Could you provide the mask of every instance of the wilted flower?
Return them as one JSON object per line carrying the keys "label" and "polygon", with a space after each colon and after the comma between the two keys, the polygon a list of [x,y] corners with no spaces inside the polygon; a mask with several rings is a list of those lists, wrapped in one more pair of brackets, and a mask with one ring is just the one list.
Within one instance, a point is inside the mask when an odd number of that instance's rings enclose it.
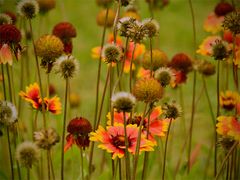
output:
{"label": "wilted flower", "polygon": [[55,129],[51,128],[47,128],[49,129],[42,129],[38,131],[34,132],[34,140],[36,144],[39,148],[45,149],[49,149],[57,143],[59,142],[60,138],[58,134]]}
{"label": "wilted flower", "polygon": [[37,55],[41,57],[42,58],[41,65],[43,67],[47,69],[47,72],[50,72],[52,68],[52,66],[56,59],[57,58],[62,55],[64,47],[64,46],[61,40],[57,37],[53,35],[42,35],[36,42],[36,49]]}
{"label": "wilted flower", "polygon": [[215,69],[215,65],[205,60],[204,60],[199,64],[198,69],[198,71],[202,74],[206,76],[210,76],[215,74],[216,70]]}
{"label": "wilted flower", "polygon": [[79,64],[76,58],[71,55],[61,55],[63,56],[59,57],[55,63],[55,67],[56,73],[60,73],[62,77],[67,78],[72,78],[77,72],[79,68]]}
{"label": "wilted flower", "polygon": [[228,14],[224,17],[223,25],[224,29],[228,29],[229,30],[234,34],[235,34],[235,35],[240,33],[240,11],[238,10],[236,11],[234,11]]}
{"label": "wilted flower", "polygon": [[64,43],[70,41],[70,39],[76,37],[77,34],[76,31],[75,27],[70,23],[68,22],[61,22],[57,24],[54,27],[52,32],[53,34],[54,35],[60,38]]}
{"label": "wilted flower", "polygon": [[[104,26],[105,24],[106,15],[107,11],[106,9],[101,10],[98,14],[97,13],[96,21],[99,26]],[[106,27],[110,28],[111,26],[112,28],[114,21],[116,12],[111,9],[108,10],[108,14],[108,15],[106,23]]]}
{"label": "wilted flower", "polygon": [[39,10],[39,5],[37,1],[35,0],[22,0],[18,2],[17,7],[17,12],[22,16],[28,18],[26,19],[31,19],[35,17],[38,14]]}
{"label": "wilted flower", "polygon": [[13,124],[17,121],[17,111],[15,106],[11,103],[7,101],[0,101],[0,123],[5,125],[8,126],[12,125]]}
{"label": "wilted flower", "polygon": [[239,102],[240,98],[237,92],[235,92],[227,90],[225,93],[223,92],[220,93],[220,97],[219,98],[220,102],[220,106],[225,109],[228,110],[233,110],[238,102]]}
{"label": "wilted flower", "polygon": [[10,16],[4,13],[1,13],[0,16],[0,25],[7,24],[12,24],[12,20]]}
{"label": "wilted flower", "polygon": [[136,18],[128,17],[124,17],[120,19],[117,25],[118,31],[120,32],[120,36],[129,37],[130,35],[130,31],[129,31],[132,23],[134,23],[135,19]]}
{"label": "wilted flower", "polygon": [[226,2],[221,2],[217,4],[214,10],[215,14],[218,16],[224,16],[229,13],[233,11],[234,9],[234,8],[230,3]]}
{"label": "wilted flower", "polygon": [[168,85],[172,82],[174,82],[175,78],[174,74],[171,69],[166,67],[161,67],[163,68],[158,68],[160,69],[156,70],[154,75],[156,80],[158,80],[162,87],[164,87]]}
{"label": "wilted flower", "polygon": [[89,146],[89,134],[92,130],[92,127],[89,121],[86,119],[82,117],[79,117],[72,119],[69,123],[67,127],[68,134],[66,138],[67,142],[67,143],[64,148],[65,153],[73,144],[75,144],[79,147],[84,149]]}
{"label": "wilted flower", "polygon": [[153,78],[144,78],[139,80],[138,80],[134,86],[133,93],[137,100],[147,102],[151,102],[156,101],[162,98],[163,94],[163,88],[158,81]]}
{"label": "wilted flower", "polygon": [[[166,66],[168,63],[168,58],[166,54],[162,51],[158,49],[153,49],[152,52],[152,65],[153,71],[157,70],[158,68]],[[142,62],[142,66],[146,69],[151,69],[151,51],[149,50],[150,51],[146,51],[144,54]]]}
{"label": "wilted flower", "polygon": [[191,71],[193,67],[192,62],[192,61],[189,56],[184,53],[179,53],[175,55],[174,56],[171,61],[169,65],[172,68],[176,70],[179,70],[185,73],[187,73]]}
{"label": "wilted flower", "polygon": [[114,108],[119,112],[123,111],[124,112],[131,112],[136,103],[136,99],[131,93],[123,92],[119,92],[115,94],[114,94],[111,99],[113,107]]}
{"label": "wilted flower", "polygon": [[182,112],[181,107],[177,104],[174,102],[170,103],[165,103],[164,107],[163,108],[165,117],[171,119],[175,119],[181,116]]}
{"label": "wilted flower", "polygon": [[212,49],[213,53],[212,56],[213,56],[215,60],[223,60],[227,58],[229,54],[227,47],[223,42],[224,41],[218,40],[214,43],[216,44],[211,45],[213,46]]}
{"label": "wilted flower", "polygon": [[45,13],[49,11],[54,8],[55,8],[56,2],[55,0],[37,0],[37,1],[39,5],[40,13]]}
{"label": "wilted flower", "polygon": [[106,44],[103,48],[103,57],[106,63],[115,63],[120,61],[121,60],[121,56],[122,54],[121,50],[117,45],[111,44]]}
{"label": "wilted flower", "polygon": [[11,45],[13,44],[14,45],[18,44],[21,40],[21,33],[18,28],[14,25],[10,24],[5,24],[0,26],[0,43],[1,45],[7,43],[5,44]]}
{"label": "wilted flower", "polygon": [[[93,141],[99,142],[101,143],[98,147],[110,153],[112,153],[112,159],[115,159],[116,157],[120,158],[124,157],[126,147],[125,142],[124,126],[121,124],[116,124],[113,126],[107,126],[107,130],[106,130],[101,126],[100,125],[96,132],[91,132],[90,135],[90,140]],[[126,127],[128,142],[128,152],[132,154],[135,154],[136,147],[138,136],[138,134],[139,128],[135,125],[130,124],[126,126]],[[154,145],[151,141],[147,140],[145,136],[141,134],[140,145],[140,152],[147,151],[154,151],[153,147]]]}
{"label": "wilted flower", "polygon": [[22,166],[25,166],[27,168],[32,168],[33,165],[36,164],[40,157],[40,152],[36,144],[32,143],[34,142],[25,141],[19,145],[18,146],[16,150],[16,158]]}
{"label": "wilted flower", "polygon": [[143,30],[144,29],[148,32],[146,32],[148,37],[151,38],[157,35],[159,31],[159,25],[157,21],[153,19],[146,19],[142,21]]}

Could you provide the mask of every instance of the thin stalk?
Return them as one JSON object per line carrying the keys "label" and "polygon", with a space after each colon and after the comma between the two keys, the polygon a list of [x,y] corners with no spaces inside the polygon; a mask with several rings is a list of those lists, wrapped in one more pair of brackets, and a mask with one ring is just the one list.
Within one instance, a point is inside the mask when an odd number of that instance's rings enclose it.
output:
{"label": "thin stalk", "polygon": [[34,133],[37,129],[37,125],[38,113],[38,109],[35,114],[35,115],[32,125],[32,138],[34,135]]}
{"label": "thin stalk", "polygon": [[51,150],[49,150],[49,155],[51,168],[51,172],[52,174],[53,180],[55,180],[55,174],[53,164],[52,157]]}
{"label": "thin stalk", "polygon": [[11,170],[11,179],[14,180],[14,175],[13,162],[13,158],[11,148],[10,135],[9,131],[9,127],[6,128],[7,132],[7,140],[9,153],[9,157]]}
{"label": "thin stalk", "polygon": [[146,103],[144,109],[141,121],[140,120],[138,135],[136,147],[135,152],[134,160],[133,165],[133,169],[132,180],[135,180],[136,179],[136,175],[138,162],[140,147],[141,136],[143,123],[146,115],[145,114],[147,109],[148,103]]}
{"label": "thin stalk", "polygon": [[61,180],[65,179],[64,178],[64,149],[65,133],[66,119],[67,113],[67,109],[68,93],[68,88],[69,80],[70,79],[66,78],[65,94],[65,98],[64,113],[63,125],[62,134],[62,140],[61,155]]}
{"label": "thin stalk", "polygon": [[130,92],[132,92],[132,80],[133,76],[132,78],[133,74],[132,70],[133,66],[133,63],[134,55],[136,47],[136,43],[134,41],[134,46],[131,59],[130,66],[130,75],[129,84]]}
{"label": "thin stalk", "polygon": [[[40,71],[38,58],[37,55],[36,48],[33,35],[33,32],[31,20],[29,18],[29,22],[31,37],[34,50],[35,59],[36,61],[37,73],[39,81],[40,91],[40,98],[43,99],[43,89],[42,84],[41,75]],[[44,102],[42,99],[42,107],[43,121],[44,127],[46,130],[46,122],[45,111],[45,107]]]}
{"label": "thin stalk", "polygon": [[9,68],[8,64],[6,64],[7,75],[8,83],[9,97],[11,98],[9,98],[11,102],[13,102],[12,89],[12,87],[10,75]]}
{"label": "thin stalk", "polygon": [[233,63],[232,61],[233,70],[233,74],[235,86],[238,92],[239,88],[238,83],[238,69],[236,65],[234,63],[235,58],[235,54],[236,40],[236,35],[234,35],[233,38],[233,49],[232,53],[233,53],[232,57],[234,57],[232,59]]}
{"label": "thin stalk", "polygon": [[121,0],[118,0],[118,5],[117,10],[114,21],[113,30],[114,40],[114,44],[116,44],[117,32],[117,25],[119,17],[121,5]]}
{"label": "thin stalk", "polygon": [[27,180],[30,180],[30,168],[27,168]]}
{"label": "thin stalk", "polygon": [[153,1],[149,1],[148,4],[149,9],[151,17],[152,18],[154,18],[153,7]]}
{"label": "thin stalk", "polygon": [[126,179],[129,180],[130,180],[130,171],[129,173],[130,169],[130,163],[128,149],[128,141],[127,130],[126,126],[127,128],[127,122],[126,115],[125,111],[123,111],[124,121],[124,131],[125,147],[126,147],[125,150],[125,158],[126,174]]}
{"label": "thin stalk", "polygon": [[49,151],[48,149],[46,153],[47,155],[47,167],[48,171],[47,169],[48,175],[48,180],[52,179],[51,178],[51,171],[50,162],[49,157],[50,159],[49,155]]}
{"label": "thin stalk", "polygon": [[220,174],[221,174],[225,164],[230,156],[233,152],[235,148],[236,148],[239,143],[237,140],[232,146],[225,157],[224,158],[221,165],[220,166],[219,170],[215,177],[215,180],[219,179]]}
{"label": "thin stalk", "polygon": [[81,168],[80,167],[81,171],[81,174],[82,180],[84,180],[84,174],[83,161],[83,150],[81,146],[80,148],[80,162],[81,166],[80,164]]}
{"label": "thin stalk", "polygon": [[153,61],[152,48],[152,38],[148,39],[150,40],[150,64],[151,62],[150,67],[150,71],[151,69],[150,73],[150,77],[153,77]]}
{"label": "thin stalk", "polygon": [[6,93],[5,80],[4,71],[3,64],[1,64],[1,68],[2,80],[3,89],[4,95],[4,100],[6,100]]}
{"label": "thin stalk", "polygon": [[168,140],[170,132],[171,125],[173,120],[171,118],[170,120],[169,127],[167,133],[166,138],[164,151],[163,164],[162,176],[162,180],[166,179],[165,178],[165,175],[166,161],[167,152]]}
{"label": "thin stalk", "polygon": [[[196,78],[197,74],[195,69],[194,71],[193,84],[193,90],[192,103],[192,107],[190,123],[189,136],[189,140],[188,157],[188,174],[190,171],[190,158],[191,152],[192,136],[192,132],[194,119],[195,111],[195,104],[196,88]],[[189,0],[189,4],[191,13],[192,20],[193,36],[193,41],[194,53],[195,51],[196,49],[196,28],[194,12],[192,2],[192,0]],[[196,59],[196,54],[195,52],[194,54],[194,58]]]}
{"label": "thin stalk", "polygon": [[182,114],[181,118],[183,125],[184,138],[186,135],[186,126],[185,111],[185,105],[184,101],[183,94],[182,86],[179,86],[179,92],[180,102],[182,110]]}
{"label": "thin stalk", "polygon": [[119,180],[122,180],[122,176],[121,163],[121,159],[118,159],[119,165]]}

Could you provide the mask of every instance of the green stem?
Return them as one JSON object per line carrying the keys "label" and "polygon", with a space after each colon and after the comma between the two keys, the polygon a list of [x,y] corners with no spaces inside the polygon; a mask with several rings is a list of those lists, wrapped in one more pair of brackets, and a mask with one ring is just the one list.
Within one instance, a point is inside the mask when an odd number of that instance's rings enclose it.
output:
{"label": "green stem", "polygon": [[43,98],[44,96],[43,92],[43,88],[42,84],[41,75],[40,71],[38,58],[37,55],[36,48],[33,35],[33,32],[31,20],[29,19],[30,32],[31,34],[32,41],[34,52],[36,62],[37,72],[38,77],[39,81],[40,91],[40,97],[42,100],[42,106],[43,122],[45,130],[46,128],[46,123],[45,110],[45,106]]}
{"label": "green stem", "polygon": [[119,165],[119,180],[122,180],[122,170],[121,163],[121,159],[118,159]]}
{"label": "green stem", "polygon": [[152,38],[148,39],[150,40],[150,64],[151,62],[150,67],[150,71],[151,69],[150,73],[150,77],[153,77],[153,61],[152,48]]}
{"label": "green stem", "polygon": [[133,63],[134,55],[136,47],[136,43],[134,41],[134,46],[131,59],[130,66],[130,75],[129,84],[130,92],[132,92],[132,80],[133,76],[132,78],[133,74],[132,70],[133,68]]}
{"label": "green stem", "polygon": [[10,65],[6,64],[7,76],[8,81],[8,85],[9,89],[8,87],[9,93],[9,97],[11,98],[9,98],[11,102],[13,102],[12,89],[11,78],[10,77],[9,66]]}
{"label": "green stem", "polygon": [[27,180],[30,180],[30,168],[27,168]]}
{"label": "green stem", "polygon": [[10,135],[9,131],[9,127],[6,128],[7,132],[7,140],[8,144],[9,156],[11,171],[11,179],[14,180],[14,175],[13,162],[13,158],[11,148]]}
{"label": "green stem", "polygon": [[53,176],[53,180],[55,180],[55,174],[53,164],[52,157],[51,150],[49,150],[49,156],[51,168],[52,176]]}
{"label": "green stem", "polygon": [[135,180],[136,179],[136,175],[138,162],[140,147],[141,136],[143,123],[145,118],[146,114],[145,114],[147,109],[148,103],[146,103],[144,109],[141,121],[140,120],[138,135],[136,147],[135,152],[133,167],[133,171],[132,180]]}
{"label": "green stem", "polygon": [[130,171],[129,173],[130,169],[130,163],[128,149],[128,143],[127,128],[127,123],[126,114],[123,110],[124,122],[124,131],[125,147],[126,145],[125,152],[125,158],[126,174],[126,179],[129,180],[130,180]]}
{"label": "green stem", "polygon": [[83,161],[83,150],[81,146],[80,148],[80,160],[81,166],[80,164],[81,168],[81,174],[82,180],[84,180],[84,174]]}
{"label": "green stem", "polygon": [[235,148],[236,148],[239,143],[237,140],[232,146],[225,157],[224,158],[221,165],[220,166],[219,170],[215,177],[215,180],[219,179],[220,174],[221,174],[225,164],[230,156],[233,152]]}
{"label": "green stem", "polygon": [[47,165],[48,171],[47,169],[48,173],[48,180],[52,179],[51,178],[51,171],[50,162],[49,157],[50,159],[49,155],[49,151],[48,149],[46,153],[47,155]]}
{"label": "green stem", "polygon": [[62,140],[61,155],[61,180],[64,180],[64,147],[65,135],[66,119],[67,113],[67,109],[68,93],[68,86],[69,80],[70,79],[66,78],[65,94],[65,98],[64,113],[63,125],[62,134]]}
{"label": "green stem", "polygon": [[166,139],[164,151],[163,166],[162,176],[162,180],[166,179],[165,178],[165,175],[166,161],[167,152],[168,140],[170,132],[171,125],[172,123],[172,119],[170,119],[170,121],[168,131],[166,137]]}
{"label": "green stem", "polygon": [[1,68],[2,80],[3,89],[4,95],[4,100],[6,100],[6,91],[5,82],[5,78],[4,71],[3,64],[1,64]]}

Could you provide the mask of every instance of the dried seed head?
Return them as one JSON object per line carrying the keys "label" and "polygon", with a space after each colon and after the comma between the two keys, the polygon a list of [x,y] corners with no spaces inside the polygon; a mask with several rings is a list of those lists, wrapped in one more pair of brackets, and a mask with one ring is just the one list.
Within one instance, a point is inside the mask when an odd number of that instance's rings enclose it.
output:
{"label": "dried seed head", "polygon": [[117,45],[113,44],[108,44],[104,46],[103,51],[103,57],[106,63],[115,63],[121,60],[121,56],[122,54],[121,50]]}
{"label": "dried seed head", "polygon": [[38,14],[39,10],[39,5],[37,1],[35,0],[22,0],[18,2],[17,7],[17,12],[22,16],[28,18],[26,19],[31,19],[35,17]]}
{"label": "dried seed head", "polygon": [[181,107],[174,102],[170,103],[171,104],[167,103],[163,106],[164,113],[166,118],[176,119],[177,118],[181,116],[182,112]]}
{"label": "dried seed head", "polygon": [[159,25],[157,21],[153,19],[146,19],[142,21],[143,30],[144,28],[147,32],[147,36],[150,38],[154,37],[154,36],[158,35],[159,31]]}
{"label": "dried seed head", "polygon": [[27,167],[25,168],[30,168],[38,161],[40,156],[40,152],[36,144],[35,144],[32,142],[26,141],[18,145],[16,152],[16,158],[22,166]]}
{"label": "dried seed head", "polygon": [[235,33],[235,35],[240,33],[240,10],[235,10],[237,11],[234,11],[228,14],[224,17],[223,25],[224,29],[230,30],[234,35]]}
{"label": "dried seed head", "polygon": [[158,81],[152,78],[144,78],[139,80],[138,80],[135,85],[133,90],[133,94],[136,98],[137,100],[147,102],[151,102],[156,101],[162,98],[163,94],[163,88]]}
{"label": "dried seed head", "polygon": [[212,57],[213,56],[215,60],[222,60],[226,59],[229,55],[229,53],[226,46],[224,42],[220,40],[217,40],[213,46],[212,49],[213,53]]}
{"label": "dried seed head", "polygon": [[0,123],[5,125],[8,126],[12,125],[13,124],[17,121],[17,111],[15,106],[11,103],[7,101],[0,101]]}
{"label": "dried seed head", "polygon": [[0,25],[7,24],[12,24],[12,20],[10,16],[4,13],[1,13],[0,16]]}
{"label": "dried seed head", "polygon": [[136,103],[136,99],[131,93],[125,92],[119,92],[115,94],[114,94],[111,99],[113,107],[114,108],[119,112],[131,112]]}
{"label": "dried seed head", "polygon": [[155,71],[155,79],[159,81],[158,82],[162,85],[160,86],[164,87],[168,85],[172,82],[174,82],[175,78],[174,74],[173,73],[170,68],[164,67],[162,67]]}

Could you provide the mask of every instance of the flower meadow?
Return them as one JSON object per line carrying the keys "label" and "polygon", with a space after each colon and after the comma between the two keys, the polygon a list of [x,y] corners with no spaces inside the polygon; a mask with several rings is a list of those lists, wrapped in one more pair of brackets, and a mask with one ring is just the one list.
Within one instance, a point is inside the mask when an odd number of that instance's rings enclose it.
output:
{"label": "flower meadow", "polygon": [[114,180],[195,179],[240,179],[240,151],[239,147],[240,135],[240,85],[238,70],[240,66],[240,0],[214,0],[208,1],[186,0],[81,0],[0,0],[0,145],[0,179],[29,179],[50,180],[79,179],[83,180],[108,179]]}

